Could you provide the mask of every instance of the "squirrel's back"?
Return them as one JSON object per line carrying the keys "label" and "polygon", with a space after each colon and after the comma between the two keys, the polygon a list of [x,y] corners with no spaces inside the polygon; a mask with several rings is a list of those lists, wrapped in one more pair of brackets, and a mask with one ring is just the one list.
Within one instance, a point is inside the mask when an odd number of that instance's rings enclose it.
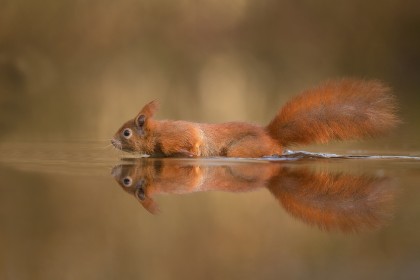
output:
{"label": "squirrel's back", "polygon": [[396,115],[396,102],[388,87],[376,80],[341,79],[327,82],[306,91],[289,101],[278,113],[266,128],[269,134],[283,146],[288,146],[296,144],[325,143],[332,140],[344,140],[379,135],[393,128],[399,121]]}

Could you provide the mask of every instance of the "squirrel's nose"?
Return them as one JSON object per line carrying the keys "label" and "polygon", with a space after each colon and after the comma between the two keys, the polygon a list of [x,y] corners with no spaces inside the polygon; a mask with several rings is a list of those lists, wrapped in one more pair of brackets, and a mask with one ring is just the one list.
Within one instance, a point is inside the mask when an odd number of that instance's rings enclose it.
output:
{"label": "squirrel's nose", "polygon": [[121,150],[122,149],[122,145],[120,141],[114,138],[112,139],[111,140],[111,144],[116,148]]}
{"label": "squirrel's nose", "polygon": [[111,172],[111,175],[116,179],[118,179],[121,175],[122,170],[122,166],[120,165],[116,165],[118,166],[114,166]]}

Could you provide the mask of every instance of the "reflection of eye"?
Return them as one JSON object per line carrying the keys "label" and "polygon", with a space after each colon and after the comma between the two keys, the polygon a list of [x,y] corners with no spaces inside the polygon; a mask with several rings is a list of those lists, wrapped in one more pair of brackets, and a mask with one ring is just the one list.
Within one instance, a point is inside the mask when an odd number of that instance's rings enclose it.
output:
{"label": "reflection of eye", "polygon": [[129,177],[125,177],[122,182],[123,182],[123,185],[127,187],[131,186],[132,182],[132,179]]}
{"label": "reflection of eye", "polygon": [[128,128],[127,128],[123,130],[123,134],[124,138],[129,139],[132,135],[132,130]]}

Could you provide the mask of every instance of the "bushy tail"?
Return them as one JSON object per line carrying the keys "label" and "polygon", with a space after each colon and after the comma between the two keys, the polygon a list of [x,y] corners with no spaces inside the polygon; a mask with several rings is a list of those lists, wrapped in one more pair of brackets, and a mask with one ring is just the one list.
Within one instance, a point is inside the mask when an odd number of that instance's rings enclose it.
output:
{"label": "bushy tail", "polygon": [[334,140],[358,139],[363,137],[379,135],[386,132],[395,126],[399,121],[396,115],[396,104],[394,96],[390,93],[390,89],[379,81],[373,80],[368,81],[353,79],[342,79],[327,82],[306,91],[289,101],[279,112],[266,128],[271,136],[279,141],[282,146],[288,146],[297,144],[324,143]]}

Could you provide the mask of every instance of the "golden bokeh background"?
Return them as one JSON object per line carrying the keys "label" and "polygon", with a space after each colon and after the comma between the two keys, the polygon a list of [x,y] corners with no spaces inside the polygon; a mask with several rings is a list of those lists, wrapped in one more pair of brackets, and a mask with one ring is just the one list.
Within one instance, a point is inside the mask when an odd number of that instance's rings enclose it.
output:
{"label": "golden bokeh background", "polygon": [[240,0],[226,1],[206,0],[156,1],[134,0],[110,1],[54,1],[2,0],[0,13],[0,134],[3,140],[88,140],[109,139],[122,122],[134,116],[144,103],[157,98],[162,103],[158,118],[182,119],[206,122],[244,120],[265,124],[288,98],[306,88],[328,79],[346,76],[381,79],[391,86],[400,101],[401,115],[404,122],[398,131],[381,142],[380,148],[399,150],[415,150],[419,148],[420,136],[416,124],[420,117],[418,106],[420,99],[420,5],[418,1],[292,1],[262,1]]}
{"label": "golden bokeh background", "polygon": [[291,217],[266,190],[243,194],[216,192],[157,197],[164,210],[161,216],[152,216],[119,187],[109,173],[122,155],[105,147],[119,126],[134,115],[148,101],[158,99],[162,105],[157,117],[205,122],[242,120],[265,124],[290,97],[324,80],[346,76],[383,80],[392,87],[399,101],[402,124],[389,135],[379,139],[301,148],[316,151],[377,154],[419,155],[420,135],[418,124],[420,117],[420,1],[368,1],[218,0],[37,0],[0,0],[0,279],[7,279],[251,279],[419,279],[420,246],[418,218],[420,214],[419,166],[416,159],[375,160],[311,161],[316,169],[327,163],[341,172],[361,171],[373,176],[389,178],[398,190],[394,217],[389,226],[375,232],[347,235],[321,231]]}

